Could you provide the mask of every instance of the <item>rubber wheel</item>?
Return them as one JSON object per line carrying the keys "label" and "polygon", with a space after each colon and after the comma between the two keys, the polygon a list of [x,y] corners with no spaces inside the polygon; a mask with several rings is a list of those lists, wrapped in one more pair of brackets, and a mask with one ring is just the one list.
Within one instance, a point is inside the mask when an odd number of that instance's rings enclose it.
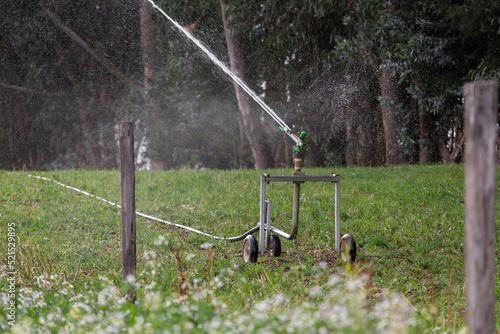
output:
{"label": "rubber wheel", "polygon": [[276,235],[271,235],[270,240],[269,251],[269,255],[272,257],[279,257],[281,254],[281,243],[280,238]]}
{"label": "rubber wheel", "polygon": [[243,260],[246,262],[251,262],[255,263],[257,262],[258,254],[258,244],[257,240],[254,235],[249,235],[245,238],[243,246]]}
{"label": "rubber wheel", "polygon": [[356,243],[354,237],[350,234],[346,234],[341,238],[340,247],[341,257],[344,262],[350,261],[352,263],[355,261],[356,257]]}

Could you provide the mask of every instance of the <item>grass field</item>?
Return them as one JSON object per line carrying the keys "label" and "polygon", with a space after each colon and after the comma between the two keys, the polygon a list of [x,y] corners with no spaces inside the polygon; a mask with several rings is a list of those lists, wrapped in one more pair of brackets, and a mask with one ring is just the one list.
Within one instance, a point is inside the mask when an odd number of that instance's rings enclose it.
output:
{"label": "grass field", "polygon": [[[7,241],[10,233],[15,233],[16,309],[15,327],[8,323],[8,292],[2,292],[0,302],[0,331],[39,332],[197,332],[204,333],[227,332],[365,333],[380,332],[458,332],[463,329],[465,312],[464,281],[464,248],[463,165],[412,166],[397,167],[314,169],[305,170],[308,175],[338,173],[341,177],[341,233],[353,233],[358,245],[358,257],[354,267],[346,267],[334,250],[334,186],[326,183],[306,183],[302,187],[299,231],[297,243],[282,240],[282,257],[260,256],[257,264],[245,264],[241,258],[242,242],[232,243],[212,239],[142,218],[137,217],[137,304],[129,304],[123,297],[128,286],[121,283],[120,211],[115,207],[51,182],[28,177],[26,172],[0,172],[0,245],[1,291],[9,290],[9,263]],[[259,177],[262,171],[173,171],[136,173],[136,210],[220,236],[235,236],[256,225],[259,218]],[[117,203],[120,199],[119,171],[70,170],[32,173],[53,179]],[[270,184],[267,196],[273,200],[273,224],[288,232],[291,226],[292,184]],[[497,260],[496,291],[496,309],[500,313],[500,261]],[[500,255],[500,211],[496,211],[496,248]],[[269,174],[290,174],[291,170],[269,170]]]}

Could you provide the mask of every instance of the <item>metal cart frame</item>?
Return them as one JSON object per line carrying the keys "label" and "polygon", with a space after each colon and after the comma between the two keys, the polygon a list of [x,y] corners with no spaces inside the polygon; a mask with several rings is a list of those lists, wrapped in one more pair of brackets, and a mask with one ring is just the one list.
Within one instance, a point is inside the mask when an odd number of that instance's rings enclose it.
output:
{"label": "metal cart frame", "polygon": [[[314,175],[308,176],[301,172],[294,172],[293,175],[273,175],[265,174],[261,176],[260,183],[260,208],[259,235],[259,254],[264,255],[270,248],[270,239],[271,233],[275,234],[287,240],[292,240],[296,238],[298,232],[299,216],[300,184],[307,182],[333,182],[335,185],[335,198],[334,202],[335,208],[335,249],[338,254],[340,251],[340,176],[333,173],[330,175]],[[293,197],[292,220],[292,228],[290,234],[271,225],[271,200],[266,198],[266,186],[272,182],[293,182],[294,186]]]}

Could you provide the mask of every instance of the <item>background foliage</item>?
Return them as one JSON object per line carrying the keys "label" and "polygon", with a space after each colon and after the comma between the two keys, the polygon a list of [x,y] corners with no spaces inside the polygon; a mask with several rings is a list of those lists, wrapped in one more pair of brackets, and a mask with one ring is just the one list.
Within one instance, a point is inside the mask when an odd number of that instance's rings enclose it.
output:
{"label": "background foliage", "polygon": [[[306,162],[311,165],[375,165],[393,162],[387,158],[387,129],[383,128],[381,107],[391,103],[381,88],[381,67],[388,67],[397,80],[403,99],[394,111],[399,121],[391,126],[397,130],[397,144],[404,148],[403,162],[429,162],[446,161],[459,142],[462,126],[462,86],[466,81],[500,78],[500,5],[494,0],[447,1],[276,1],[249,2],[234,0],[228,2],[227,14],[242,38],[248,83],[295,129],[308,131],[311,144]],[[139,0],[81,1],[5,1],[0,4],[0,169],[102,168],[116,168],[115,123],[124,119],[137,121],[138,138],[148,144],[146,153],[155,163],[153,168],[205,167],[226,169],[248,166],[252,158],[241,142],[238,120],[238,107],[231,82],[188,42],[157,12],[153,13],[149,33],[155,52],[155,111],[146,106],[140,87],[144,82],[145,61],[142,55]],[[228,61],[219,1],[158,1],[158,5],[205,43],[223,61]],[[263,112],[259,126],[265,129],[277,165],[289,164],[290,143]],[[114,66],[128,80],[120,79],[72,39],[47,14],[47,9],[95,51],[100,58]],[[422,159],[423,150],[436,150],[430,161]]]}

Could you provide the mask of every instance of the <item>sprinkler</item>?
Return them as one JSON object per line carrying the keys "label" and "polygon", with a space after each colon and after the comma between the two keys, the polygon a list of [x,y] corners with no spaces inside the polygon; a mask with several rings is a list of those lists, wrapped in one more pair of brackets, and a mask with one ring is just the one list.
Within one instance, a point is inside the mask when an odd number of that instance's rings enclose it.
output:
{"label": "sprinkler", "polygon": [[[307,182],[316,182],[321,181],[335,183],[335,249],[337,253],[344,251],[346,255],[342,257],[354,261],[356,252],[354,238],[350,235],[344,235],[342,246],[339,229],[340,213],[339,208],[340,178],[337,174],[308,176],[302,171],[302,156],[307,143],[304,138],[307,134],[303,131],[299,134],[291,130],[283,120],[237,75],[214,55],[208,48],[177,22],[156,5],[153,0],[148,0],[170,23],[203,51],[212,62],[216,65],[247,93],[274,121],[278,123],[280,129],[295,141],[294,152],[294,170],[291,176],[281,175],[271,175],[265,174],[261,176],[260,203],[260,219],[258,225],[246,232],[242,235],[228,238],[213,236],[209,234],[189,228],[191,231],[218,239],[233,241],[244,240],[243,251],[243,258],[245,262],[257,262],[258,255],[264,255],[267,251],[272,256],[279,256],[281,252],[281,244],[280,237],[293,241],[297,237],[299,220],[300,184]],[[271,225],[271,200],[266,198],[266,186],[273,182],[292,182],[294,186],[293,199],[292,230],[289,234]],[[259,241],[252,235],[259,230]]]}
{"label": "sprinkler", "polygon": [[[300,200],[300,184],[307,182],[330,182],[334,184],[335,188],[334,204],[335,208],[335,251],[341,254],[342,261],[353,263],[356,257],[356,244],[354,238],[351,234],[345,234],[341,239],[340,234],[340,176],[333,173],[330,175],[307,175],[302,171],[303,155],[307,142],[304,138],[306,134],[305,130],[298,134],[285,127],[280,127],[281,130],[294,137],[296,144],[293,148],[294,156],[294,170],[291,175],[271,175],[267,174],[261,175],[260,184],[260,219],[258,225],[241,236],[244,238],[243,249],[243,260],[246,262],[257,262],[258,256],[268,254],[272,257],[277,257],[281,255],[281,242],[280,237],[288,240],[292,240],[296,239],[298,233]],[[271,199],[266,198],[266,187],[273,182],[293,182],[292,217],[292,225],[290,234],[271,225]],[[252,234],[259,231],[259,240]]]}

